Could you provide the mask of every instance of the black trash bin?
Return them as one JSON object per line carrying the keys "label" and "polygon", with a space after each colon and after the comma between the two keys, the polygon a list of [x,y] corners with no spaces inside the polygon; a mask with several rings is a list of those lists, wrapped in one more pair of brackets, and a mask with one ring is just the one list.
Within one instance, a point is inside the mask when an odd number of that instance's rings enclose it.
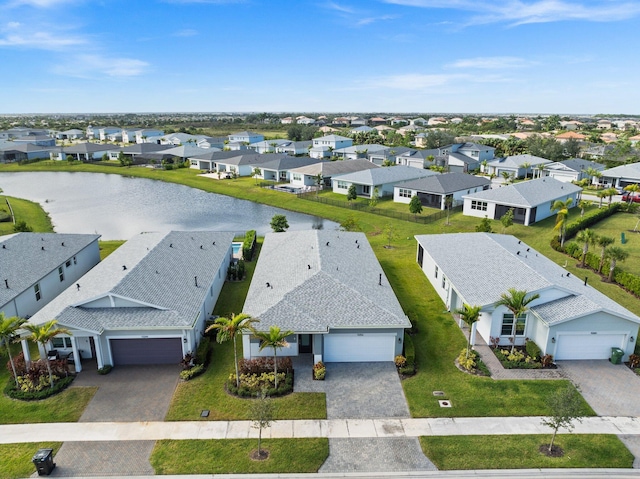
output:
{"label": "black trash bin", "polygon": [[56,465],[53,461],[53,449],[45,449],[39,449],[35,455],[33,456],[32,461],[36,467],[37,472],[39,476],[50,475]]}

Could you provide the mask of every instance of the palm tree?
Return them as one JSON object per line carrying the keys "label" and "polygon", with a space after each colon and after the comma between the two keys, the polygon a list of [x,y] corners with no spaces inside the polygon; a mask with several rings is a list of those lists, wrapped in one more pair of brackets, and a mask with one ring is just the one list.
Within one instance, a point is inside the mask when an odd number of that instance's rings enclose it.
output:
{"label": "palm tree", "polygon": [[614,272],[617,262],[622,262],[629,256],[629,252],[618,246],[612,246],[605,249],[607,250],[605,252],[606,257],[610,259],[609,273],[608,278],[609,282],[613,281]]}
{"label": "palm tree", "polygon": [[636,196],[637,192],[640,191],[640,186],[637,184],[631,184],[624,187],[624,191],[625,191],[629,193],[628,202],[630,204],[632,200],[633,197]]}
{"label": "palm tree", "polygon": [[606,236],[598,236],[596,240],[596,244],[601,247],[601,252],[599,265],[598,269],[598,273],[601,273],[604,263],[606,256],[606,249],[615,242],[614,238]]}
{"label": "palm tree", "polygon": [[217,318],[214,323],[208,327],[205,331],[217,330],[216,341],[222,343],[232,339],[234,352],[234,362],[236,377],[236,386],[240,388],[240,380],[238,366],[237,347],[237,343],[236,339],[239,334],[241,336],[244,332],[252,331],[252,323],[259,322],[259,320],[245,313],[237,314],[232,313],[230,318],[222,317]]}
{"label": "palm tree", "polygon": [[293,331],[288,330],[286,331],[281,331],[279,327],[275,326],[271,326],[268,332],[253,330],[253,333],[261,342],[259,350],[261,351],[266,348],[270,347],[273,348],[274,354],[274,369],[275,375],[274,379],[275,383],[275,387],[277,390],[277,350],[281,348],[288,347],[288,342],[286,341],[286,337],[293,334]]}
{"label": "palm tree", "polygon": [[576,236],[576,241],[583,243],[583,249],[581,261],[581,266],[584,267],[585,265],[586,256],[588,252],[589,245],[596,244],[597,236],[594,231],[590,230],[587,227],[586,229],[579,231]]}
{"label": "palm tree", "polygon": [[27,321],[25,318],[13,317],[6,318],[4,313],[0,312],[0,344],[4,343],[7,349],[9,360],[11,365],[16,386],[16,388],[19,388],[16,369],[11,352],[10,345],[14,338],[17,332]]}
{"label": "palm tree", "polygon": [[591,201],[582,199],[578,204],[581,210],[581,217],[584,216],[585,209],[589,207],[592,203]]}
{"label": "palm tree", "polygon": [[505,181],[505,183],[509,183],[508,182],[511,177],[510,173],[506,171],[502,171],[501,174],[501,175]]}
{"label": "palm tree", "polygon": [[608,203],[609,206],[611,206],[612,200],[614,195],[615,195],[618,193],[616,189],[614,188],[609,188],[603,191],[609,198]]}
{"label": "palm tree", "polygon": [[529,293],[525,290],[518,290],[515,288],[509,288],[506,293],[502,293],[499,300],[495,303],[495,306],[504,306],[512,312],[513,316],[512,331],[511,335],[513,338],[511,350],[513,352],[515,345],[515,340],[517,329],[516,327],[518,320],[528,312],[528,306],[533,300],[540,298],[538,293],[528,296]]}
{"label": "palm tree", "polygon": [[469,333],[467,345],[467,351],[466,356],[468,359],[470,351],[472,327],[474,323],[478,321],[480,316],[481,306],[471,306],[465,303],[462,308],[456,309],[454,312],[459,315],[462,320],[468,325],[469,329]]}
{"label": "palm tree", "polygon": [[[24,324],[24,329],[32,333],[26,338],[42,346],[44,350],[47,344],[55,337],[61,334],[66,334],[71,336],[71,332],[65,328],[60,328],[56,327],[57,323],[57,320],[53,319],[40,325],[28,324]],[[50,363],[47,355],[45,354],[44,356],[48,371],[50,383],[52,389],[54,385],[53,376]]]}
{"label": "palm tree", "polygon": [[596,185],[596,189],[598,189],[600,185],[600,177],[601,179],[603,175],[601,171],[594,171],[593,174],[593,178],[594,176],[597,180]]}
{"label": "palm tree", "polygon": [[521,166],[525,169],[525,179],[528,179],[528,174],[530,166],[531,168],[531,163],[529,162],[523,162]]}
{"label": "palm tree", "polygon": [[599,209],[602,208],[602,203],[605,196],[606,198],[607,194],[607,190],[603,190],[601,191],[600,191],[596,194],[599,199]]}
{"label": "palm tree", "polygon": [[556,224],[553,231],[558,231],[561,244],[561,247],[563,247],[565,238],[566,227],[566,223],[569,210],[573,202],[573,198],[568,198],[565,201],[561,200],[556,200],[553,204],[551,210],[553,212],[557,212]]}

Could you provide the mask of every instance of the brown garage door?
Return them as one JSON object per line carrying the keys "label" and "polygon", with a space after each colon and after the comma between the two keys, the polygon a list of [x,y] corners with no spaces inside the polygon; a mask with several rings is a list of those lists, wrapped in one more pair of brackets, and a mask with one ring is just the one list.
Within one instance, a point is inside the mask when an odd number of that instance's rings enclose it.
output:
{"label": "brown garage door", "polygon": [[114,361],[114,365],[135,365],[158,364],[178,364],[182,359],[182,347],[180,338],[151,338],[147,339],[111,339],[110,341],[112,356]]}

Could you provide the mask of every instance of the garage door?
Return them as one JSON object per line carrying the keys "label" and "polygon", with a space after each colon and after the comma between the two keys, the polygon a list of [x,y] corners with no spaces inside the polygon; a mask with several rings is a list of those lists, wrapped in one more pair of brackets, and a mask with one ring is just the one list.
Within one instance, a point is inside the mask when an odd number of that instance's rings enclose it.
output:
{"label": "garage door", "polygon": [[558,335],[558,342],[556,350],[556,360],[599,359],[606,359],[610,357],[612,347],[621,347],[626,336],[623,334],[615,334],[600,333],[596,334],[578,334]]}
{"label": "garage door", "polygon": [[393,334],[329,334],[324,337],[324,362],[364,362],[387,361],[393,361],[395,352],[395,346],[396,336]]}
{"label": "garage door", "polygon": [[114,361],[114,365],[135,365],[158,364],[178,364],[182,359],[182,344],[180,338],[150,338],[146,339],[111,339],[110,341],[112,356]]}

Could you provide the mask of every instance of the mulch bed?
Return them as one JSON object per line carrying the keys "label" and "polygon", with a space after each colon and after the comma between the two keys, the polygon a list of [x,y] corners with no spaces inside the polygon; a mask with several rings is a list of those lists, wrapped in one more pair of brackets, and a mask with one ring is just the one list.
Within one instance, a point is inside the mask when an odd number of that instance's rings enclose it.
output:
{"label": "mulch bed", "polygon": [[564,456],[564,450],[560,447],[556,445],[552,446],[551,451],[549,451],[549,445],[547,444],[543,444],[539,446],[539,452],[542,454],[546,455],[548,457],[560,457]]}
{"label": "mulch bed", "polygon": [[250,459],[254,461],[261,461],[266,460],[268,459],[270,455],[269,451],[265,449],[261,449],[260,453],[257,449],[255,449],[251,451],[250,455]]}

